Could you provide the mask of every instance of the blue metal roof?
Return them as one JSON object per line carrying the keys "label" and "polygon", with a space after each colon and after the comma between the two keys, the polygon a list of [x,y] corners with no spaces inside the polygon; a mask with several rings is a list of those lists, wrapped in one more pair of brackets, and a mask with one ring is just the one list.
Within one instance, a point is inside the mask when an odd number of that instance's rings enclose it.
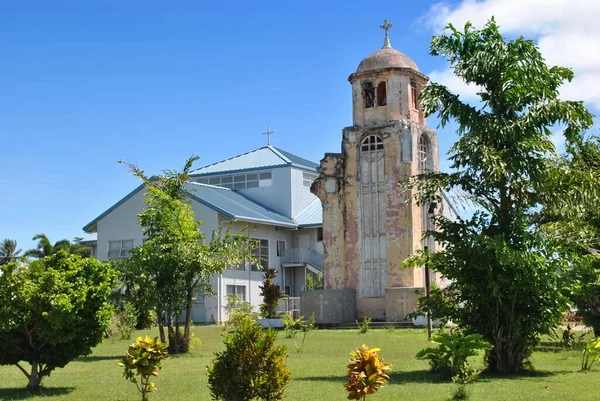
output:
{"label": "blue metal roof", "polygon": [[220,173],[229,173],[255,170],[279,167],[292,166],[313,171],[319,166],[317,164],[292,154],[270,146],[266,146],[219,162],[202,167],[195,171],[193,176],[202,176]]}
{"label": "blue metal roof", "polygon": [[300,228],[305,227],[319,227],[323,225],[323,208],[320,199],[316,199],[299,212],[294,218],[295,222],[297,223]]}
{"label": "blue metal roof", "polygon": [[320,166],[319,164],[300,157],[290,153],[278,148],[272,148],[280,153],[292,163],[292,165],[299,167],[305,167],[309,169],[316,170]]}
{"label": "blue metal roof", "polygon": [[184,187],[194,200],[216,211],[221,214],[230,218],[244,221],[293,228],[297,227],[296,221],[273,211],[245,197],[238,192],[225,188],[197,183],[189,183]]}

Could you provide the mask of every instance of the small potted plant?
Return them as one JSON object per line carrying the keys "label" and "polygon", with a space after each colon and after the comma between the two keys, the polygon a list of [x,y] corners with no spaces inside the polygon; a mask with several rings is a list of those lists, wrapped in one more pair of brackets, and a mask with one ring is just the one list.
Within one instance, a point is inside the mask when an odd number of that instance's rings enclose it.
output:
{"label": "small potted plant", "polygon": [[258,319],[258,323],[263,327],[283,328],[284,324],[276,309],[282,296],[279,286],[274,283],[274,280],[277,275],[275,268],[270,268],[265,271],[263,285],[259,286],[263,300],[260,306],[260,310],[262,319]]}

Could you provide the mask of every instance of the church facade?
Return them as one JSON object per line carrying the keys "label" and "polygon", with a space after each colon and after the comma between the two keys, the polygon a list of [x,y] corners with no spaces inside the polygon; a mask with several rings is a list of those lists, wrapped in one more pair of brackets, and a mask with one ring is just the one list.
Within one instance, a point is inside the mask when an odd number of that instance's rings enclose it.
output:
{"label": "church facade", "polygon": [[[347,78],[352,85],[353,125],[342,130],[342,153],[326,153],[320,164],[320,175],[311,187],[312,192],[319,197],[323,205],[324,272],[325,290],[303,294],[302,305],[303,314],[314,312],[318,323],[351,322],[366,315],[377,321],[402,321],[408,313],[414,311],[417,297],[424,291],[424,268],[401,268],[402,262],[416,251],[427,246],[431,249],[436,246],[431,239],[423,238],[423,233],[432,227],[432,219],[427,206],[421,206],[412,201],[413,192],[400,191],[398,183],[412,175],[438,170],[438,145],[436,132],[427,127],[418,99],[419,93],[428,80],[409,57],[391,47],[387,32],[391,25],[386,21],[382,27],[386,32],[383,48],[369,55],[361,61],[356,71]],[[452,212],[450,205],[446,203],[436,213],[447,212]]]}

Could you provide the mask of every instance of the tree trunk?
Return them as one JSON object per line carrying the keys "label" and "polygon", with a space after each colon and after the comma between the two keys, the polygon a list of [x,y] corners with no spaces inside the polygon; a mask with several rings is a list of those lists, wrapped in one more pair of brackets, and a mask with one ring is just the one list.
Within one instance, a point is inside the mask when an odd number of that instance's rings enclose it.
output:
{"label": "tree trunk", "polygon": [[190,337],[191,315],[191,313],[193,306],[193,295],[192,291],[188,291],[186,299],[186,307],[185,318],[184,333],[183,342],[186,349],[189,349]]}
{"label": "tree trunk", "polygon": [[31,364],[31,372],[27,379],[29,379],[27,387],[28,390],[36,391],[40,390],[40,386],[41,380],[43,376],[40,376],[38,370],[38,364],[36,361],[32,361]]}

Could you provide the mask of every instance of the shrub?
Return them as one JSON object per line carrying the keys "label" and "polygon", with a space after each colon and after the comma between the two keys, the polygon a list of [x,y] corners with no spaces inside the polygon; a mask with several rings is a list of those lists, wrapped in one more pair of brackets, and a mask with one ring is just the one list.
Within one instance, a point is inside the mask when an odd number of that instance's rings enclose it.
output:
{"label": "shrub", "polygon": [[442,377],[449,378],[462,375],[470,375],[473,371],[469,365],[468,358],[472,356],[476,356],[479,350],[488,351],[493,348],[490,343],[484,340],[480,334],[471,334],[465,336],[458,332],[436,334],[433,338],[434,342],[439,346],[435,348],[430,347],[420,351],[416,355],[418,359],[429,359],[432,371],[441,373]]}
{"label": "shrub", "polygon": [[375,348],[370,349],[365,345],[350,353],[352,357],[348,366],[348,383],[344,385],[349,394],[347,398],[351,400],[364,400],[367,395],[375,393],[379,388],[383,386],[389,381],[389,377],[385,372],[391,368],[391,365],[384,363],[383,358],[380,358],[378,353],[381,349]]}
{"label": "shrub", "polygon": [[[158,376],[159,371],[161,367],[162,360],[170,357],[166,350],[167,344],[159,341],[158,337],[154,338],[147,336],[144,338],[138,337],[136,341],[129,346],[128,350],[119,365],[124,367],[123,377],[135,384],[138,390],[142,395],[142,401],[147,401],[150,393],[155,391],[156,387],[154,383],[150,382],[150,378]],[[139,383],[136,375],[140,376]]]}
{"label": "shrub", "polygon": [[359,323],[357,319],[356,322],[356,323],[359,329],[359,334],[367,334],[370,328],[371,318],[365,315],[363,318],[362,323]]}
{"label": "shrub", "polygon": [[133,304],[125,303],[122,310],[111,317],[111,321],[106,331],[107,337],[113,339],[118,336],[122,339],[131,339],[131,336],[136,327],[138,320],[137,312]]}
{"label": "shrub", "polygon": [[230,327],[234,329],[237,329],[246,317],[250,317],[254,319],[258,316],[254,311],[252,305],[248,302],[241,302],[239,297],[234,295],[227,295],[226,298],[227,303],[224,308],[228,316],[228,320],[226,321],[224,329]]}
{"label": "shrub", "polygon": [[588,343],[583,351],[582,356],[582,366],[581,371],[585,372],[586,371],[590,371],[592,366],[594,362],[600,360],[600,337],[598,337]]}
{"label": "shrub", "polygon": [[276,339],[276,332],[271,329],[265,331],[250,317],[246,316],[241,321],[237,329],[229,334],[224,342],[226,350],[216,353],[212,365],[207,367],[209,388],[213,399],[228,401],[245,401],[257,398],[268,401],[282,400],[284,389],[290,378],[291,374],[285,363],[287,357],[285,345],[274,347]]}
{"label": "shrub", "polygon": [[[302,352],[304,343],[307,333],[315,329],[315,317],[313,312],[309,320],[304,320],[304,316],[299,317],[298,319],[294,319],[291,315],[285,314],[283,317],[284,327],[285,325],[286,338],[292,338],[295,346],[298,352]],[[296,340],[296,335],[299,332],[303,332],[303,337],[300,346]]]}
{"label": "shrub", "polygon": [[[57,368],[63,367],[76,357],[90,354],[93,347],[102,341],[114,309],[107,301],[116,282],[116,273],[109,263],[101,262],[94,258],[82,258],[76,255],[69,255],[63,250],[33,263],[29,266],[24,266],[13,262],[0,267],[0,353],[0,365],[16,365],[28,378],[28,389],[39,389],[42,379],[50,374]],[[20,363],[25,362],[32,366],[28,372]]]}
{"label": "shrub", "polygon": [[279,317],[276,309],[280,300],[283,297],[279,287],[273,283],[277,275],[275,268],[270,268],[265,271],[263,285],[259,286],[261,290],[260,294],[263,298],[263,301],[260,306],[260,310],[262,317],[266,319]]}

